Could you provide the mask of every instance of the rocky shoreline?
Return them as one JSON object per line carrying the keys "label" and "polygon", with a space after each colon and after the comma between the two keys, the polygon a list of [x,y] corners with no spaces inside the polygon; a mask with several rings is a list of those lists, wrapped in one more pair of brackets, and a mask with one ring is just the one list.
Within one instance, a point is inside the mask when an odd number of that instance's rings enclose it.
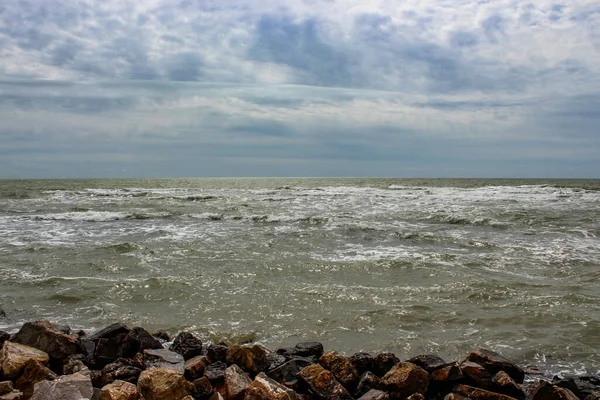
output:
{"label": "rocky shoreline", "polygon": [[181,332],[172,341],[168,334],[159,332],[152,334],[139,327],[131,329],[123,324],[114,324],[93,333],[78,331],[46,321],[27,322],[13,335],[0,331],[0,400],[72,400],[89,399],[112,400],[319,400],[332,399],[383,400],[387,399],[476,400],[600,400],[600,380],[599,376],[555,377],[551,382],[541,379],[536,371],[526,370],[490,350],[478,349],[468,354],[464,360],[448,362],[433,354],[423,354],[403,361],[391,353],[342,355],[333,350],[325,352],[319,342],[305,342],[272,351],[259,344],[205,344],[191,333]]}

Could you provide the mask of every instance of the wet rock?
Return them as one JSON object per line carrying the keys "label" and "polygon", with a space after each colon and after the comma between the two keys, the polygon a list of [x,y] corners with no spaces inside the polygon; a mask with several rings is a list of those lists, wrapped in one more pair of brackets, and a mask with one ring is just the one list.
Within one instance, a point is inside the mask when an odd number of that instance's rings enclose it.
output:
{"label": "wet rock", "polygon": [[10,339],[10,334],[6,332],[2,331],[0,331],[0,347],[2,346],[4,342]]}
{"label": "wet rock", "polygon": [[276,368],[272,370],[268,371],[266,375],[278,382],[288,387],[296,389],[298,388],[298,378],[297,374],[304,368],[312,364],[310,361],[305,358],[294,358]]}
{"label": "wet rock", "polygon": [[382,384],[390,394],[390,398],[403,398],[415,393],[425,394],[427,392],[429,381],[429,374],[423,369],[411,363],[405,362],[399,362],[390,369],[382,378]]}
{"label": "wet rock", "polygon": [[491,376],[501,370],[507,372],[515,382],[520,384],[523,383],[524,377],[524,372],[521,367],[513,363],[499,354],[487,349],[478,349],[467,356],[465,360],[468,361],[474,362],[481,365],[489,371]]}
{"label": "wet rock", "polygon": [[185,360],[189,359],[202,354],[202,344],[201,340],[192,334],[188,332],[180,332],[176,337],[173,343],[168,349],[182,355]]}
{"label": "wet rock", "polygon": [[389,400],[390,397],[388,393],[380,390],[372,389],[359,398],[358,400]]}
{"label": "wet rock", "polygon": [[171,340],[170,336],[167,332],[161,331],[157,331],[159,332],[155,332],[152,336],[159,339],[164,341],[165,342],[170,342]]}
{"label": "wet rock", "polygon": [[187,360],[184,364],[184,375],[188,380],[193,381],[193,380],[201,377],[204,373],[207,363],[208,365],[208,360],[206,356],[197,356]]}
{"label": "wet rock", "polygon": [[379,390],[382,388],[381,378],[380,378],[371,372],[367,370],[360,378],[355,394],[358,398],[359,397],[374,389]]}
{"label": "wet rock", "polygon": [[589,394],[584,398],[582,399],[587,400],[600,400],[600,391],[596,391]]}
{"label": "wet rock", "polygon": [[505,371],[500,371],[492,377],[492,381],[497,388],[499,392],[510,396],[519,399],[523,399],[525,396],[525,394],[521,388]]}
{"label": "wet rock", "polygon": [[472,400],[468,398],[456,393],[449,393],[451,394],[447,394],[444,398],[444,400]]}
{"label": "wet rock", "polygon": [[225,371],[225,382],[226,396],[227,400],[242,400],[246,392],[247,387],[251,384],[252,381],[248,375],[241,368],[234,364],[228,367]]}
{"label": "wet rock", "polygon": [[334,351],[329,351],[320,357],[319,362],[322,366],[332,372],[336,379],[349,390],[353,391],[356,387],[360,378],[356,370],[348,357],[343,356]]}
{"label": "wet rock", "polygon": [[34,385],[45,380],[53,380],[57,378],[58,375],[38,361],[34,360],[29,360],[26,365],[22,374],[17,380],[15,384],[16,389],[20,390],[25,398],[29,398],[32,396],[34,389]]}
{"label": "wet rock", "polygon": [[14,384],[10,381],[3,381],[1,382],[0,383],[0,395],[3,395],[12,392],[14,388],[13,385]]}
{"label": "wet rock", "polygon": [[569,390],[582,399],[594,393],[598,393],[600,390],[600,378],[597,376],[585,375],[581,375],[583,376],[578,376],[561,378],[555,377],[551,383],[555,385]]}
{"label": "wet rock", "polygon": [[442,358],[434,354],[422,354],[411,358],[406,361],[416,365],[422,368],[430,373],[439,368],[445,365],[446,363]]}
{"label": "wet rock", "polygon": [[13,342],[22,344],[36,348],[45,352],[53,359],[61,362],[70,356],[77,353],[77,338],[73,336],[68,335],[61,331],[60,327],[48,321],[36,321],[34,322],[28,322],[23,325],[17,334],[11,339]]}
{"label": "wet rock", "polygon": [[99,400],[140,400],[141,396],[135,384],[125,381],[117,380],[103,387],[100,392]]}
{"label": "wet rock", "polygon": [[267,355],[267,360],[268,364],[267,371],[269,371],[278,368],[289,360],[289,358],[281,354],[279,354],[275,352],[268,352]]}
{"label": "wet rock", "polygon": [[47,366],[49,362],[49,357],[47,353],[32,347],[25,345],[8,341],[6,341],[0,350],[0,368],[5,378],[16,378],[21,374],[29,360],[35,360]]}
{"label": "wet rock", "polygon": [[377,376],[382,377],[395,365],[401,361],[392,353],[380,353],[375,356],[373,362],[373,368],[372,372],[376,374]]}
{"label": "wet rock", "polygon": [[208,378],[204,376],[200,378],[193,381],[194,388],[192,392],[193,396],[197,399],[208,399],[212,395],[214,391],[212,386]]}
{"label": "wet rock", "polygon": [[460,368],[465,377],[471,382],[475,385],[482,388],[488,389],[493,387],[492,380],[492,376],[488,370],[481,365],[477,363],[468,361],[465,361],[460,364]]}
{"label": "wet rock", "polygon": [[226,354],[226,359],[227,365],[235,364],[241,367],[241,369],[254,375],[266,370],[268,366],[267,353],[265,348],[257,344],[250,346],[246,346],[234,345],[229,348]]}
{"label": "wet rock", "polygon": [[352,397],[342,385],[337,381],[332,373],[324,368],[319,364],[313,364],[299,371],[299,377],[306,382],[316,397],[323,400],[327,399],[331,400],[346,399],[352,399]]}
{"label": "wet rock", "polygon": [[319,342],[304,342],[296,344],[294,348],[292,354],[297,356],[306,357],[314,356],[316,357],[320,357],[323,355],[324,351],[323,345]]}
{"label": "wet rock", "polygon": [[119,358],[123,357],[123,346],[125,339],[130,331],[124,324],[116,323],[102,329],[87,337],[80,339],[80,345],[83,353],[87,355],[88,364],[93,367],[101,369],[107,364],[113,362]]}
{"label": "wet rock", "polygon": [[194,385],[186,380],[182,374],[171,369],[157,368],[152,368],[142,372],[137,383],[138,390],[145,400],[178,400],[192,393],[194,389]]}
{"label": "wet rock", "polygon": [[77,355],[68,357],[63,367],[63,375],[67,375],[79,372],[86,374],[90,374],[90,370],[85,365]]}
{"label": "wet rock", "polygon": [[259,373],[247,388],[245,395],[244,400],[297,400],[296,393],[292,390],[283,385],[280,384],[267,376],[263,373]]}
{"label": "wet rock", "polygon": [[580,399],[573,392],[567,389],[552,385],[552,384],[546,381],[541,380],[537,382],[528,388],[527,399],[530,400],[575,400]]}
{"label": "wet rock", "polygon": [[142,371],[142,366],[133,360],[129,359],[122,359],[122,358],[112,363],[108,364],[102,369],[101,380],[101,388],[116,381],[123,381],[136,384],[139,377]]}
{"label": "wet rock", "polygon": [[132,357],[146,349],[163,349],[161,342],[153,337],[151,334],[141,327],[134,327],[125,337],[123,341],[123,345],[121,357]]}
{"label": "wet rock", "polygon": [[211,362],[221,361],[222,362],[226,362],[226,356],[228,348],[228,346],[219,344],[213,344],[207,347],[207,355]]}
{"label": "wet rock", "polygon": [[350,361],[356,370],[359,375],[363,375],[366,371],[372,371],[374,363],[374,357],[367,353],[362,352],[356,353],[350,356]]}
{"label": "wet rock", "polygon": [[89,375],[92,381],[92,384],[94,388],[101,388],[103,387],[102,380],[102,371],[100,370],[88,370],[90,371]]}
{"label": "wet rock", "polygon": [[502,394],[497,393],[479,388],[463,384],[459,384],[454,388],[454,392],[458,394],[466,397],[473,400],[515,400],[515,398]]}
{"label": "wet rock", "polygon": [[154,368],[169,369],[173,370],[182,374],[184,374],[184,357],[178,353],[164,349],[147,349],[142,352],[140,358],[139,354],[136,358],[141,360],[146,369]]}
{"label": "wet rock", "polygon": [[431,375],[430,391],[434,393],[442,394],[450,392],[452,387],[457,383],[463,381],[464,376],[457,362],[453,362],[445,365],[432,372]]}
{"label": "wet rock", "polygon": [[56,379],[51,381],[46,380],[35,384],[31,400],[72,400],[91,399],[94,393],[91,380],[89,376],[79,373],[60,376]]}
{"label": "wet rock", "polygon": [[0,395],[0,400],[22,400],[23,398],[23,393],[17,390],[13,390],[13,391],[3,395]]}
{"label": "wet rock", "polygon": [[214,382],[223,381],[224,377],[227,366],[224,362],[217,361],[207,366],[205,369],[204,375],[210,380],[211,384],[214,384]]}

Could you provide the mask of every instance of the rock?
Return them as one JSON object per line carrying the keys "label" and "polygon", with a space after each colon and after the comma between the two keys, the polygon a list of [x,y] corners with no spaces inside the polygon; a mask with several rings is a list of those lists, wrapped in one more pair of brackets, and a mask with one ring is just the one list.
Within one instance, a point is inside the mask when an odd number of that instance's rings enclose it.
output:
{"label": "rock", "polygon": [[446,384],[453,384],[463,378],[463,374],[457,361],[452,363],[446,364],[433,371],[431,374],[431,379],[437,383]]}
{"label": "rock", "polygon": [[444,400],[472,400],[468,398],[456,393],[450,393],[444,397]]}
{"label": "rock", "polygon": [[210,397],[214,391],[212,385],[207,377],[202,377],[193,381],[194,388],[192,393],[196,399],[204,399]]}
{"label": "rock", "polygon": [[360,378],[355,368],[348,358],[338,354],[336,351],[329,351],[320,357],[319,362],[322,366],[332,372],[336,379],[350,391],[354,391]]}
{"label": "rock", "polygon": [[171,369],[184,375],[184,357],[178,353],[164,349],[145,349],[141,355],[141,361],[145,367],[145,369],[156,368],[167,369]]}
{"label": "rock", "polygon": [[251,346],[232,345],[228,350],[226,354],[226,359],[227,365],[235,364],[241,367],[241,369],[254,375],[266,370],[268,363],[266,349],[258,344],[255,344]]}
{"label": "rock", "polygon": [[523,383],[524,377],[524,372],[522,368],[508,360],[499,354],[487,349],[478,349],[467,356],[465,360],[477,363],[485,368],[493,375],[501,370],[509,374],[514,381],[519,384]]}
{"label": "rock", "polygon": [[206,366],[208,363],[207,356],[196,356],[184,362],[184,374],[186,378],[191,381],[195,379],[200,378],[204,373]]}
{"label": "rock", "polygon": [[186,360],[202,354],[202,341],[192,334],[187,332],[180,332],[176,337],[173,343],[168,349],[182,355],[185,361]]}
{"label": "rock", "polygon": [[587,395],[584,399],[585,400],[600,400],[600,391],[596,391],[596,392],[591,393]]}
{"label": "rock", "polygon": [[518,384],[504,371],[499,371],[492,377],[492,381],[498,389],[498,391],[502,393],[518,399],[523,399],[525,396],[525,394]]}
{"label": "rock", "polygon": [[151,334],[141,327],[134,327],[125,337],[123,341],[123,347],[121,357],[132,357],[146,349],[164,349],[160,341],[151,336]]}
{"label": "rock", "polygon": [[228,367],[225,371],[225,382],[226,396],[227,400],[243,400],[247,388],[251,383],[252,381],[248,375],[241,368],[234,364]]}
{"label": "rock", "polygon": [[22,392],[25,398],[29,398],[32,396],[34,389],[34,385],[39,382],[46,380],[55,380],[58,376],[51,370],[38,361],[34,360],[29,360],[26,365],[23,372],[16,382],[15,387]]}
{"label": "rock", "polygon": [[374,357],[367,353],[362,352],[356,353],[350,356],[350,361],[356,370],[359,375],[363,375],[366,371],[372,371],[374,363]]}
{"label": "rock", "polygon": [[121,358],[116,361],[107,365],[102,369],[101,382],[101,386],[103,387],[117,381],[124,381],[135,385],[142,371],[142,366],[138,363],[131,359],[125,359]]}
{"label": "rock", "polygon": [[371,372],[367,370],[361,377],[358,384],[355,394],[358,397],[365,394],[374,389],[379,391],[382,387],[381,378],[380,378]]}
{"label": "rock", "polygon": [[2,346],[5,341],[9,340],[11,335],[9,333],[2,331],[0,331],[0,347]]}
{"label": "rock", "polygon": [[422,368],[430,373],[439,368],[445,365],[446,363],[442,358],[434,354],[422,354],[411,358],[406,361],[416,365]]}
{"label": "rock", "polygon": [[459,384],[454,387],[454,392],[458,394],[466,397],[473,400],[516,400],[515,398],[502,394],[497,393],[467,385]]}
{"label": "rock", "polygon": [[32,347],[25,345],[8,341],[6,341],[0,350],[0,370],[5,378],[15,378],[20,375],[29,360],[35,360],[47,366],[49,362],[49,357],[47,353]]}
{"label": "rock", "polygon": [[64,375],[67,375],[79,372],[86,374],[90,374],[90,371],[78,357],[78,355],[75,355],[68,358],[63,366],[62,370]]}
{"label": "rock", "polygon": [[489,389],[493,387],[492,381],[492,377],[489,371],[481,365],[477,363],[468,361],[464,361],[460,364],[460,368],[465,377],[466,377],[477,386],[482,388]]}
{"label": "rock", "polygon": [[48,321],[36,321],[34,322],[28,322],[24,324],[16,335],[12,339],[13,342],[30,346],[46,352],[52,359],[60,361],[66,360],[69,356],[77,353],[77,338],[73,336],[68,335],[61,331],[60,327]]}
{"label": "rock", "polygon": [[46,380],[35,384],[33,394],[30,400],[75,400],[88,399],[92,398],[94,392],[90,377],[80,373],[75,373],[75,374],[59,376],[58,378],[52,381]]}
{"label": "rock", "polygon": [[324,349],[322,344],[318,342],[303,342],[297,344],[294,348],[292,354],[297,356],[306,357],[312,356],[319,357],[324,354]]}
{"label": "rock", "polygon": [[223,381],[225,372],[227,365],[223,362],[217,361],[207,366],[205,370],[204,374],[210,381],[212,385],[215,382]]}
{"label": "rock", "polygon": [[22,400],[23,398],[23,393],[17,390],[13,390],[13,391],[3,395],[0,395],[0,400]]}
{"label": "rock", "polygon": [[298,376],[305,381],[317,398],[325,400],[353,399],[347,391],[335,378],[331,372],[325,369],[319,364],[312,364],[301,370]]}
{"label": "rock", "polygon": [[529,400],[578,400],[579,398],[571,391],[567,389],[552,385],[552,384],[546,381],[540,380],[533,385],[528,389],[527,398]]}
{"label": "rock", "polygon": [[209,359],[213,362],[219,361],[226,362],[226,356],[228,348],[228,346],[224,345],[217,344],[213,344],[207,347],[207,355]]}
{"label": "rock", "polygon": [[372,389],[359,398],[358,400],[389,400],[389,397],[390,398],[388,393],[380,390]]}
{"label": "rock", "polygon": [[115,361],[119,358],[123,357],[124,341],[130,331],[124,324],[116,323],[102,329],[87,337],[80,339],[80,347],[82,347],[82,352],[87,355],[89,365],[101,369],[107,364]]}
{"label": "rock", "polygon": [[165,342],[169,342],[171,341],[170,336],[167,332],[161,331],[159,331],[152,334],[152,336],[161,340]]}
{"label": "rock", "polygon": [[225,400],[221,394],[217,392],[216,392],[208,399],[211,400]]}
{"label": "rock", "polygon": [[375,356],[373,362],[373,368],[372,372],[376,374],[377,376],[382,377],[395,365],[401,361],[392,353],[380,353]]}
{"label": "rock", "polygon": [[278,382],[288,387],[293,388],[298,388],[298,379],[297,374],[304,368],[312,364],[310,361],[305,358],[294,358],[276,368],[267,372],[268,376]]}
{"label": "rock", "polygon": [[275,369],[286,363],[289,359],[289,357],[279,354],[275,352],[267,352],[267,361],[268,365],[267,370],[268,371]]}
{"label": "rock", "polygon": [[104,386],[101,390],[99,400],[140,400],[141,396],[135,384],[134,384],[120,380],[117,380],[112,383]]}
{"label": "rock", "polygon": [[102,380],[102,371],[100,370],[89,370],[90,372],[90,377],[92,381],[92,384],[94,388],[101,388],[103,387]]}
{"label": "rock", "polygon": [[[283,385],[280,384],[267,376],[263,373],[259,373],[246,389],[244,400],[296,400],[296,393],[292,390]],[[229,400],[229,395],[227,399]]]}
{"label": "rock", "polygon": [[392,398],[403,398],[415,393],[425,394],[427,392],[429,381],[429,374],[423,369],[411,363],[405,362],[399,362],[390,369],[382,378],[382,383]]}
{"label": "rock", "polygon": [[194,386],[191,382],[186,381],[182,373],[179,373],[171,369],[157,368],[152,368],[142,372],[137,383],[138,390],[145,400],[178,400],[192,393]]}
{"label": "rock", "polygon": [[425,396],[419,393],[415,393],[406,398],[406,400],[425,400]]}
{"label": "rock", "polygon": [[0,395],[3,395],[12,392],[14,388],[12,382],[10,381],[4,381],[0,382]]}
{"label": "rock", "polygon": [[578,376],[561,378],[555,377],[551,383],[555,385],[569,390],[582,399],[592,394],[600,391],[600,378],[597,376],[587,375]]}

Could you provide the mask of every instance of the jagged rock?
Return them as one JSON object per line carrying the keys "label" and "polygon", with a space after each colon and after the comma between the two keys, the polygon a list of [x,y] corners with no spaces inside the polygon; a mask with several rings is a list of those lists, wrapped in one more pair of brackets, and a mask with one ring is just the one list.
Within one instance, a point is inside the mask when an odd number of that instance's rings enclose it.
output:
{"label": "jagged rock", "polygon": [[366,393],[362,396],[357,399],[359,400],[389,400],[390,397],[388,393],[380,390],[372,389]]}
{"label": "jagged rock", "polygon": [[69,356],[77,353],[77,338],[66,334],[56,325],[48,321],[36,321],[34,322],[28,322],[24,324],[16,335],[12,339],[13,342],[30,346],[46,352],[52,359],[61,361],[66,360]]}
{"label": "jagged rock", "polygon": [[332,373],[324,368],[319,364],[313,364],[301,370],[298,376],[305,381],[317,398],[325,400],[331,400],[352,399],[352,397],[344,387],[337,381]]}
{"label": "jagged rock", "polygon": [[225,371],[225,382],[226,396],[227,400],[243,400],[247,388],[252,381],[248,375],[241,368],[234,364],[228,367]]}
{"label": "jagged rock", "polygon": [[267,355],[267,361],[268,365],[267,370],[268,371],[275,369],[286,363],[289,359],[289,358],[281,354],[279,354],[275,352],[268,352]]}
{"label": "jagged rock", "polygon": [[30,400],[72,400],[91,399],[94,393],[90,377],[81,373],[75,373],[75,374],[59,376],[57,379],[50,381],[46,380],[35,384],[33,394]]}
{"label": "jagged rock", "polygon": [[[141,355],[141,361],[146,369],[154,368],[171,369],[184,375],[184,357],[178,353],[164,349],[145,349]],[[139,354],[135,359],[140,359]]]}
{"label": "jagged rock", "polygon": [[104,386],[100,392],[99,400],[140,400],[141,396],[135,384],[128,382],[120,380],[113,381],[114,382]]}
{"label": "jagged rock", "polygon": [[192,334],[187,332],[180,332],[176,337],[173,343],[168,349],[182,355],[185,361],[186,360],[202,354],[202,341]]}
{"label": "jagged rock", "polygon": [[280,384],[267,376],[263,373],[259,373],[246,389],[244,400],[296,400],[296,393],[292,390],[283,385]]}
{"label": "jagged rock", "polygon": [[90,370],[85,365],[78,357],[78,355],[70,356],[63,365],[63,375],[67,375],[79,372],[86,374],[90,374]]}
{"label": "jagged rock", "polygon": [[142,371],[142,366],[133,360],[120,358],[113,363],[108,364],[102,369],[101,382],[101,386],[103,387],[117,381],[124,381],[135,385]]}
{"label": "jagged rock", "polygon": [[12,392],[14,388],[13,385],[14,384],[10,381],[3,381],[1,382],[0,383],[0,395],[3,395]]}
{"label": "jagged rock", "polygon": [[403,398],[415,393],[425,394],[428,388],[429,380],[429,374],[423,369],[411,363],[405,362],[399,362],[390,369],[382,378],[382,384],[390,394],[390,397],[395,398]]}
{"label": "jagged rock", "polygon": [[119,358],[123,357],[123,346],[125,339],[130,331],[124,324],[116,323],[102,329],[84,338],[80,338],[80,346],[83,352],[87,357],[88,364],[94,367],[101,369],[107,364],[113,362]]}
{"label": "jagged rock", "polygon": [[196,399],[206,399],[212,395],[214,391],[212,386],[208,378],[204,376],[200,378],[193,381],[194,388],[192,393]]}
{"label": "jagged rock", "polygon": [[411,358],[406,361],[416,365],[422,368],[430,373],[437,369],[444,366],[446,363],[442,358],[434,354],[422,354]]}
{"label": "jagged rock", "polygon": [[23,393],[17,390],[13,390],[13,391],[3,395],[0,395],[0,400],[22,400],[23,398]]}
{"label": "jagged rock", "polygon": [[152,368],[142,372],[137,383],[138,390],[145,400],[178,400],[192,393],[194,386],[191,382],[186,381],[182,373],[179,373],[171,369],[157,368]]}
{"label": "jagged rock", "polygon": [[380,378],[371,372],[367,370],[361,377],[358,384],[355,394],[358,397],[365,394],[374,389],[379,391],[382,387],[381,378]]}
{"label": "jagged rock", "polygon": [[431,374],[431,379],[439,383],[454,383],[459,380],[463,378],[463,374],[458,363],[454,362],[442,366],[435,370]]}
{"label": "jagged rock", "polygon": [[252,374],[257,374],[260,372],[265,371],[268,366],[267,353],[265,348],[257,344],[250,346],[231,345],[226,354],[226,359],[227,365],[236,364],[243,370]]}
{"label": "jagged rock", "polygon": [[492,376],[488,370],[480,364],[473,362],[468,361],[464,361],[460,364],[460,368],[465,377],[466,377],[477,386],[482,388],[489,389],[493,387],[492,380]]}
{"label": "jagged rock", "polygon": [[134,327],[125,337],[123,341],[123,347],[121,357],[133,357],[136,353],[142,352],[146,349],[163,349],[161,342],[153,337],[151,334],[141,327]]}
{"label": "jagged rock", "polygon": [[17,380],[15,384],[16,389],[20,390],[25,398],[29,398],[32,396],[34,389],[34,385],[39,382],[46,380],[55,380],[58,376],[51,370],[38,361],[34,360],[29,360],[26,365],[22,374]]}
{"label": "jagged rock", "polygon": [[9,340],[11,335],[9,333],[2,331],[0,331],[0,347],[2,346],[5,341]]}
{"label": "jagged rock", "polygon": [[569,390],[582,399],[594,393],[600,392],[600,377],[589,375],[583,375],[581,376],[577,376],[561,378],[554,377],[552,384]]}
{"label": "jagged rock", "polygon": [[0,350],[0,369],[6,378],[15,378],[21,374],[26,365],[29,360],[35,360],[47,366],[49,362],[49,357],[47,353],[32,347],[25,345],[8,341],[6,341]]}
{"label": "jagged rock", "polygon": [[207,356],[196,356],[184,362],[184,374],[186,378],[191,381],[195,379],[200,378],[204,373],[206,366],[208,363]]}
{"label": "jagged rock", "polygon": [[519,384],[523,383],[524,377],[524,372],[521,367],[513,363],[499,354],[487,349],[478,349],[468,355],[465,360],[468,361],[474,362],[481,365],[489,371],[491,376],[501,370],[502,370],[509,374],[514,381]]}
{"label": "jagged rock", "polygon": [[382,377],[395,365],[401,361],[392,353],[380,353],[375,356],[373,362],[373,368],[372,372],[376,374],[377,376]]}
{"label": "jagged rock", "polygon": [[164,341],[165,342],[169,342],[171,341],[170,336],[167,332],[162,331],[158,331],[151,335],[154,337]]}
{"label": "jagged rock", "polygon": [[306,357],[312,356],[319,357],[324,354],[324,350],[323,345],[319,342],[303,342],[297,344],[294,348],[292,354],[297,356]]}
{"label": "jagged rock", "polygon": [[310,361],[305,358],[294,358],[276,368],[267,372],[268,376],[278,382],[288,387],[293,388],[298,388],[298,379],[297,374],[304,368],[312,364]]}
{"label": "jagged rock", "polygon": [[473,400],[517,400],[514,398],[506,395],[493,392],[479,388],[463,384],[459,384],[454,387],[454,392],[461,395]]}
{"label": "jagged rock", "polygon": [[322,366],[332,372],[338,382],[339,382],[352,392],[356,387],[360,378],[356,370],[348,357],[343,356],[334,351],[329,351],[320,357],[319,362]]}
{"label": "jagged rock", "polygon": [[221,361],[222,362],[226,362],[226,356],[228,348],[228,346],[219,344],[213,344],[207,347],[207,355],[211,362]]}
{"label": "jagged rock", "polygon": [[211,382],[211,384],[215,382],[222,381],[224,377],[227,366],[224,362],[217,361],[207,366],[205,370],[204,374]]}
{"label": "jagged rock", "polygon": [[498,389],[497,391],[515,398],[519,399],[523,399],[525,397],[525,393],[523,391],[515,381],[507,373],[503,371],[499,371],[492,377],[492,381]]}
{"label": "jagged rock", "polygon": [[527,399],[530,400],[578,400],[579,398],[571,391],[567,389],[552,385],[552,384],[546,381],[540,380],[530,387],[528,388]]}
{"label": "jagged rock", "polygon": [[362,352],[356,353],[349,357],[350,361],[356,370],[359,375],[363,375],[366,371],[372,371],[374,362],[374,357],[367,353]]}

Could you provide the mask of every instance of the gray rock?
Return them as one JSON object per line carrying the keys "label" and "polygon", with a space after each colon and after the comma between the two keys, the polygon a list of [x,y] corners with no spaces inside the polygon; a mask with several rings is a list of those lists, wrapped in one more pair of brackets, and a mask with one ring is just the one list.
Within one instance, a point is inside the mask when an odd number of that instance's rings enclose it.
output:
{"label": "gray rock", "polygon": [[142,356],[142,361],[146,369],[155,368],[159,368],[170,369],[184,374],[184,357],[178,353],[164,349],[145,349]]}
{"label": "gray rock", "polygon": [[77,373],[69,375],[63,375],[52,381],[43,381],[35,384],[33,394],[30,400],[74,400],[91,399],[94,393],[90,377],[80,373]]}

